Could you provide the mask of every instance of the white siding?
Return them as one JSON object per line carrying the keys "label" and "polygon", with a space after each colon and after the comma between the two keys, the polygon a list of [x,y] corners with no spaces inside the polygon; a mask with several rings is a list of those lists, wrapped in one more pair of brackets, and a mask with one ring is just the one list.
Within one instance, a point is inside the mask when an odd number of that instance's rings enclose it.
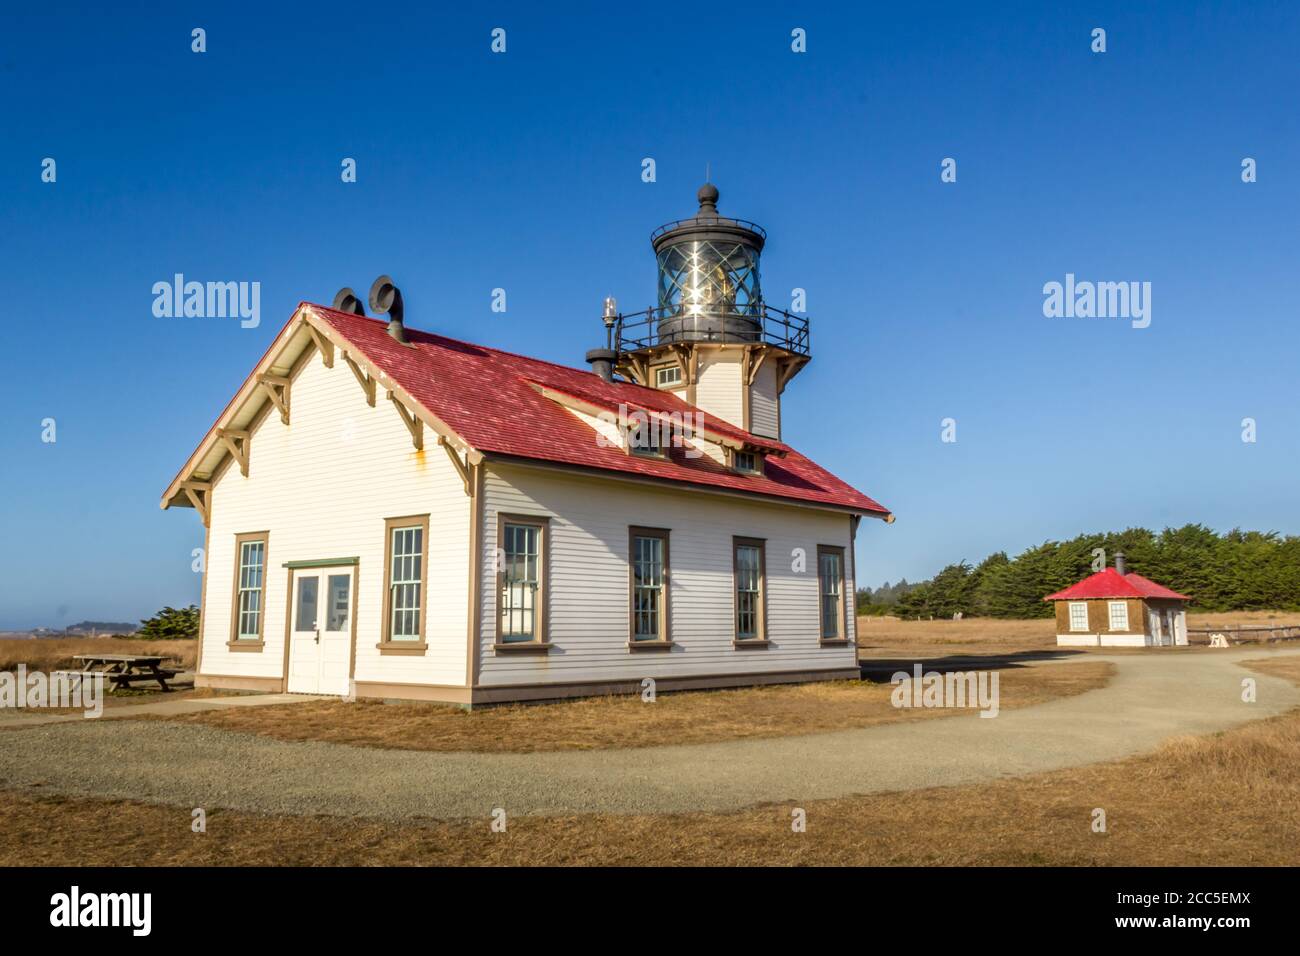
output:
{"label": "white siding", "polygon": [[847,604],[847,637],[852,645],[856,645],[857,634],[856,629],[856,552],[851,535],[850,543],[846,550],[846,562],[844,588],[845,600]]}
{"label": "white siding", "polygon": [[626,437],[620,429],[616,418],[601,418],[573,408],[563,406],[568,411],[595,431],[600,438],[593,438],[594,442],[602,439],[608,446],[626,448]]}
{"label": "white siding", "polygon": [[[660,489],[613,480],[494,465],[485,476],[484,573],[479,681],[481,685],[608,680],[854,667],[855,648],[819,646],[817,545],[851,546],[849,515],[744,500],[689,490]],[[500,654],[493,652],[497,595],[490,557],[495,551],[498,512],[549,516],[548,637],[558,647],[546,655]],[[666,651],[628,651],[628,525],[670,528],[670,636],[679,646]],[[769,648],[737,649],[733,647],[732,535],[766,538],[767,604]],[[805,571],[792,571],[794,548],[805,552]]]}
{"label": "white siding", "polygon": [[754,434],[776,439],[780,439],[779,400],[776,389],[777,380],[774,362],[769,358],[759,367],[753,384],[750,388],[750,431]]}
{"label": "white siding", "polygon": [[739,349],[720,349],[716,350],[701,350],[696,388],[696,407],[739,428],[744,428],[744,390],[742,370],[743,351]]}
{"label": "white siding", "polygon": [[[340,356],[330,370],[313,354],[297,375],[291,390],[291,425],[285,426],[275,412],[265,417],[251,438],[250,473],[245,479],[236,466],[226,468],[213,490],[201,674],[280,678],[283,673],[288,574],[284,562],[359,556],[359,591],[353,597],[357,623],[356,680],[466,685],[470,498],[435,435],[425,429],[425,451],[415,452],[407,429],[380,387],[374,409],[366,404],[363,391]],[[375,645],[380,640],[385,555],[384,518],[429,513],[427,651],[424,656],[381,656]],[[228,650],[237,533],[269,530],[263,650],[234,653]]]}

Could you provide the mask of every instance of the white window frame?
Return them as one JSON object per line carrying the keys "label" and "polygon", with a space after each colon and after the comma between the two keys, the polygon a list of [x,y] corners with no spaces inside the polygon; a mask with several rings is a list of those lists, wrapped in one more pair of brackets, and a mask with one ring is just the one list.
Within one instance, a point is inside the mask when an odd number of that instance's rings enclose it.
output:
{"label": "white window frame", "polygon": [[[730,455],[731,469],[738,473],[748,475],[762,475],[764,471],[764,459],[762,453],[755,451],[743,451],[731,448]],[[747,456],[755,463],[753,468],[743,467],[740,463],[741,456]]]}
{"label": "white window frame", "polygon": [[625,430],[625,438],[628,454],[644,457],[664,459],[668,458],[668,449],[671,444],[671,428],[666,421],[649,415],[644,422],[637,421],[629,424]]}
{"label": "white window frame", "polygon": [[[1110,632],[1128,632],[1130,629],[1129,622],[1128,607],[1126,601],[1110,601],[1108,604],[1108,624]],[[1122,614],[1122,626],[1117,627],[1116,622],[1117,610]]]}
{"label": "white window frame", "polygon": [[[681,366],[674,363],[674,364],[659,366],[655,368],[655,383],[657,388],[672,388],[683,384],[683,378]],[[671,373],[676,376],[670,381],[665,381],[665,373]]]}
{"label": "white window frame", "polygon": [[[1085,632],[1088,628],[1088,611],[1086,602],[1069,602],[1069,627],[1071,632]],[[1076,610],[1081,610],[1082,614],[1082,621],[1081,625],[1076,622]]]}

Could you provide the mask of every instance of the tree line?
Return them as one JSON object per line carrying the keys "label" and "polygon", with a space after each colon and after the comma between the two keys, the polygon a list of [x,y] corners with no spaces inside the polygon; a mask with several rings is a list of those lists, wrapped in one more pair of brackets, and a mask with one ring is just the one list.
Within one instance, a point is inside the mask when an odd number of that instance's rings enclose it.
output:
{"label": "tree line", "polygon": [[973,566],[965,560],[946,566],[929,581],[859,590],[856,596],[859,614],[892,614],[907,618],[949,618],[956,614],[999,618],[1050,618],[1054,608],[1041,598],[1071,585],[1093,572],[1098,549],[1103,549],[1108,567],[1116,550],[1126,554],[1127,569],[1190,597],[1192,608],[1210,611],[1261,610],[1300,610],[1300,537],[1236,529],[1220,534],[1198,523],[1175,529],[1167,528],[1157,534],[1145,528],[1132,528],[1116,533],[1084,534],[1065,542],[1047,541],[1012,558],[1000,550]]}

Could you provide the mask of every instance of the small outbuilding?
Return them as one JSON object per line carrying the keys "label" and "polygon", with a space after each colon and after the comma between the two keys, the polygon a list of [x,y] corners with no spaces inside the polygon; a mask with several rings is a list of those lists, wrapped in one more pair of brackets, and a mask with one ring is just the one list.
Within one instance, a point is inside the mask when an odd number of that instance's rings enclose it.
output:
{"label": "small outbuilding", "polygon": [[1187,644],[1186,605],[1190,598],[1154,582],[1138,574],[1126,571],[1124,555],[1116,552],[1114,567],[1104,569],[1059,592],[1046,596],[1043,600],[1055,602],[1058,646],[1170,646]]}

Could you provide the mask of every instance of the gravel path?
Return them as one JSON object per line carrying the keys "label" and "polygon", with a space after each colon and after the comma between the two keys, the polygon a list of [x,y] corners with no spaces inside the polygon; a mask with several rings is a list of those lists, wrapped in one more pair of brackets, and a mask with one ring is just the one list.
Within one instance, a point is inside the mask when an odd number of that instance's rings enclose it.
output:
{"label": "gravel path", "polygon": [[[404,819],[486,817],[498,806],[512,815],[596,812],[647,813],[732,810],[760,803],[973,783],[1113,759],[1151,750],[1171,736],[1214,732],[1300,707],[1300,689],[1289,681],[1241,670],[1239,660],[1299,653],[1234,650],[1110,656],[1118,670],[1107,687],[1038,706],[1007,711],[992,720],[970,715],[795,737],[644,749],[524,754],[454,754],[370,749],[323,743],[286,742],[199,726],[125,720],[58,723],[0,733],[0,788],[31,787],[64,794],[135,799],[178,806]],[[1249,675],[1258,682],[1258,702],[1241,702],[1241,680]]]}

